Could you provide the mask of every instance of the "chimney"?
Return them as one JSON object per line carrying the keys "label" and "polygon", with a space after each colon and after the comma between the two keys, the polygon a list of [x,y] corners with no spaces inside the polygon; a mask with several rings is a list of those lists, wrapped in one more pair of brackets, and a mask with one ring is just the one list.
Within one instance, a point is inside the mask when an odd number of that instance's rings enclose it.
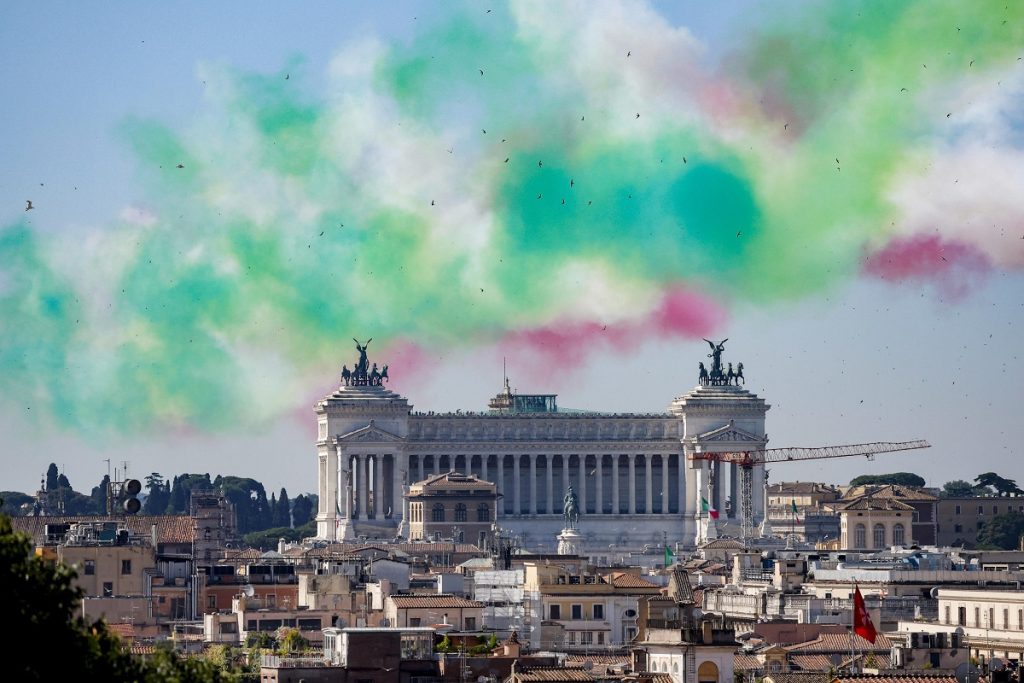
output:
{"label": "chimney", "polygon": [[154,552],[156,551],[158,543],[158,537],[157,526],[155,523],[151,525],[151,542]]}

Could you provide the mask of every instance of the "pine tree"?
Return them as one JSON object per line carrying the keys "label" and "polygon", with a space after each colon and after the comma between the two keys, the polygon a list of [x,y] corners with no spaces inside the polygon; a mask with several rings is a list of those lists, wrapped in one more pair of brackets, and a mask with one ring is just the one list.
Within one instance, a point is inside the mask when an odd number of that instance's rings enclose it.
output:
{"label": "pine tree", "polygon": [[45,488],[47,492],[55,491],[58,487],[58,480],[59,472],[55,463],[50,463],[46,475],[46,483]]}
{"label": "pine tree", "polygon": [[286,489],[282,487],[277,501],[276,516],[278,520],[275,526],[290,527],[291,521],[290,504]]}

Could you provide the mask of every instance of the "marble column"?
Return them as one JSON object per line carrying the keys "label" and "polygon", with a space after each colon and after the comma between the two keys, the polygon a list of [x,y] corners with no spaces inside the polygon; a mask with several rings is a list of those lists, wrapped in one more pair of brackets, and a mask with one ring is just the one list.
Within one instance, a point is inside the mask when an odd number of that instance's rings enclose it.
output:
{"label": "marble column", "polygon": [[562,485],[559,497],[560,498],[564,495],[570,484],[570,465],[569,460],[570,456],[564,453],[560,455],[560,460],[562,468]]}
{"label": "marble column", "polygon": [[433,470],[434,470],[433,474],[436,475],[440,474],[440,455],[436,454],[432,454],[433,462]]}
{"label": "marble column", "polygon": [[423,481],[425,478],[424,464],[425,456],[421,454],[416,456],[418,463],[418,477],[417,481]]}
{"label": "marble column", "polygon": [[553,455],[549,453],[545,456],[546,484],[546,511],[549,515],[555,513],[554,496],[553,471]]}
{"label": "marble column", "polygon": [[578,503],[581,516],[586,513],[586,504],[587,500],[586,489],[586,475],[587,473],[586,454],[577,455],[578,459]]}
{"label": "marble column", "polygon": [[620,470],[619,463],[621,455],[617,454],[611,455],[612,479],[612,513],[616,515],[620,514],[620,490],[619,478]]}
{"label": "marble column", "polygon": [[382,519],[384,514],[383,470],[383,457],[380,453],[372,455],[373,477],[373,519]]}
{"label": "marble column", "polygon": [[687,477],[687,465],[685,456],[682,452],[675,455],[677,459],[678,489],[678,493],[677,510],[679,514],[692,514],[691,506],[693,497],[689,490],[689,484],[693,476]]}
{"label": "marble column", "polygon": [[667,514],[670,510],[670,484],[669,461],[670,455],[666,453],[660,454],[662,478],[662,491],[660,511],[661,514]]}
{"label": "marble column", "polygon": [[403,487],[407,480],[408,461],[406,455],[397,453],[390,455],[390,459],[392,468],[391,509],[391,518],[396,519],[401,518],[403,522],[408,523],[404,513],[403,496]]}
{"label": "marble column", "polygon": [[530,498],[529,509],[531,515],[536,515],[538,510],[537,503],[537,454],[528,454],[530,478],[529,494]]}
{"label": "marble column", "polygon": [[645,463],[645,496],[646,500],[645,509],[645,514],[652,514],[653,510],[653,463],[652,454],[648,453],[644,455]]}
{"label": "marble column", "polygon": [[629,514],[636,514],[636,495],[635,462],[636,454],[628,454],[628,486]]}
{"label": "marble column", "polygon": [[513,455],[513,479],[514,501],[514,515],[519,516],[522,510],[521,503],[521,488],[520,465],[520,460],[521,454],[517,453]]}
{"label": "marble column", "polygon": [[604,513],[603,506],[603,454],[600,453],[596,455],[596,489],[595,493],[596,499],[596,503],[595,510],[596,514],[600,515]]}
{"label": "marble column", "polygon": [[490,481],[488,478],[488,460],[490,456],[487,454],[481,454],[481,459],[480,478],[485,481]]}
{"label": "marble column", "polygon": [[346,480],[343,473],[343,458],[342,447],[338,444],[333,453],[328,452],[326,467],[329,474],[327,481],[329,490],[324,492],[327,497],[325,506],[330,506],[332,501],[336,502],[334,509],[327,511],[332,518],[340,514],[343,518],[348,516],[348,497],[344,487]]}
{"label": "marble column", "polygon": [[358,468],[357,479],[356,483],[358,495],[358,502],[357,517],[365,520],[369,518],[368,501],[368,459],[366,454],[357,454]]}

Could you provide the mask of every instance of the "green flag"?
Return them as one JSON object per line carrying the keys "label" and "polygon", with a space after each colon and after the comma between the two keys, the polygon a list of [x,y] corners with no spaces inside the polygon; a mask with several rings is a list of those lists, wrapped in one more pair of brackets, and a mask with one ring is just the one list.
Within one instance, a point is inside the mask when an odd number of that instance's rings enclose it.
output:
{"label": "green flag", "polygon": [[672,564],[673,558],[673,553],[671,548],[666,545],[664,549],[665,555],[665,564],[666,568]]}
{"label": "green flag", "polygon": [[791,501],[791,506],[793,514],[796,515],[798,512],[797,503],[796,505],[795,499]]}

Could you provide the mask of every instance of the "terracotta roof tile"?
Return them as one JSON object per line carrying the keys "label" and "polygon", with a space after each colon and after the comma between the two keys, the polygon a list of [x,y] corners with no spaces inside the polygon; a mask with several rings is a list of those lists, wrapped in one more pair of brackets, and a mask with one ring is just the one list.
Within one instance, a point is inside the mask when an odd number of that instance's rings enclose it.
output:
{"label": "terracotta roof tile", "polygon": [[631,665],[631,658],[628,653],[614,654],[584,654],[570,653],[566,655],[565,662],[565,667],[581,667],[591,662],[593,665],[606,667],[618,665]]}
{"label": "terracotta roof tile", "polygon": [[614,572],[607,576],[612,580],[610,582],[617,588],[626,588],[657,589],[659,592],[661,587],[650,582],[637,575],[626,572]]}
{"label": "terracotta roof tile", "polygon": [[758,670],[764,667],[763,663],[755,656],[747,654],[733,654],[734,670],[743,671]]}
{"label": "terracotta roof tile", "polygon": [[45,539],[45,526],[49,524],[69,524],[99,521],[116,521],[131,531],[133,535],[144,535],[149,538],[152,525],[156,523],[158,543],[191,543],[193,539],[193,519],[186,515],[147,515],[125,516],[113,518],[102,516],[68,516],[46,516],[12,517],[13,530],[29,534],[35,544],[42,544]]}
{"label": "terracotta roof tile", "polygon": [[818,670],[810,671],[795,671],[775,673],[767,673],[764,677],[764,683],[829,683],[830,679],[828,675],[830,664],[827,660],[823,667]]}
{"label": "terracotta roof tile", "polygon": [[515,672],[516,678],[525,683],[531,683],[535,682],[542,683],[577,682],[589,683],[596,680],[589,670],[578,668],[546,667],[523,667]]}
{"label": "terracotta roof tile", "polygon": [[433,595],[392,595],[389,599],[400,609],[429,608],[470,608],[477,607],[481,608],[485,605],[481,602],[447,594],[435,594]]}
{"label": "terracotta roof tile", "polygon": [[833,652],[843,654],[852,650],[876,653],[881,652],[889,653],[891,646],[891,641],[881,633],[877,634],[874,645],[855,633],[852,642],[849,634],[829,633],[823,633],[813,640],[786,647],[787,651],[797,654]]}
{"label": "terracotta roof tile", "polygon": [[905,675],[873,675],[839,676],[832,680],[839,683],[956,683],[956,677],[951,675],[939,675],[931,676],[916,673]]}
{"label": "terracotta roof tile", "polygon": [[839,663],[839,661],[833,662],[831,656],[824,654],[815,654],[811,655],[790,655],[789,660],[791,665],[805,672],[826,671],[834,665]]}

